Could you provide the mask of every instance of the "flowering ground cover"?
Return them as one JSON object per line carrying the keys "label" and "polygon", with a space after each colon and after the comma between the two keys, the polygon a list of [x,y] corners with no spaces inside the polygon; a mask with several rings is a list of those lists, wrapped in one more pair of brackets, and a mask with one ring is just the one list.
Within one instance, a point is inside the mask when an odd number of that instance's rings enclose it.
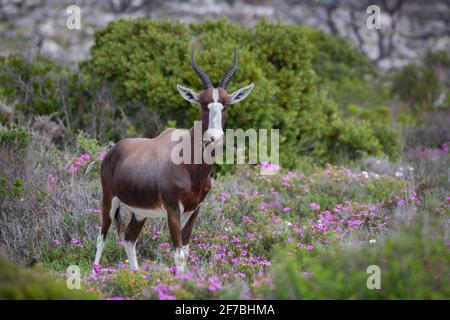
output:
{"label": "flowering ground cover", "polygon": [[[414,169],[409,163],[385,165],[385,159],[368,159],[352,168],[341,166],[309,167],[303,170],[291,171],[265,163],[255,167],[239,167],[236,173],[215,177],[211,191],[202,207],[194,232],[186,274],[181,274],[174,268],[169,234],[164,219],[147,222],[137,244],[137,249],[141,270],[134,272],[129,271],[122,239],[111,228],[100,265],[92,265],[101,218],[99,205],[100,193],[98,168],[105,151],[88,140],[81,139],[74,154],[53,150],[52,157],[48,157],[48,148],[40,142],[32,145],[23,156],[35,162],[33,173],[19,183],[4,182],[2,200],[5,209],[12,208],[9,201],[16,200],[16,215],[30,206],[38,208],[36,219],[23,226],[17,221],[3,221],[4,225],[14,225],[20,235],[30,228],[35,230],[32,238],[26,239],[31,250],[27,257],[49,272],[63,276],[68,266],[76,265],[81,268],[83,290],[95,294],[104,299],[211,299],[234,298],[244,299],[265,298],[448,298],[450,257],[448,232],[450,200],[446,186],[438,176],[426,179],[417,175],[429,161],[448,163],[448,151],[440,150],[436,161],[436,152],[422,154]],[[382,271],[382,290],[368,290],[366,283],[368,275],[366,270],[369,265],[379,265]],[[17,208],[17,198],[22,199],[23,208]],[[130,214],[122,211],[126,221]]]}

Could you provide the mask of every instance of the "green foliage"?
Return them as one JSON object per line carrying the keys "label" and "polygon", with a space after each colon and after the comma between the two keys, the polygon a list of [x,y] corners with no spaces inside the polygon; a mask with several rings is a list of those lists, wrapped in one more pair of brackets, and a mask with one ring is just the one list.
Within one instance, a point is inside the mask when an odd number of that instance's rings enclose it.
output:
{"label": "green foliage", "polygon": [[450,83],[450,77],[448,76],[450,69],[450,56],[448,52],[443,50],[433,51],[429,50],[420,63],[412,63],[407,65],[402,68],[394,75],[392,87],[392,92],[396,95],[404,102],[416,113],[431,109],[434,107],[447,108],[450,104],[450,91],[448,90]]}
{"label": "green foliage", "polygon": [[[382,154],[382,148],[371,127],[371,123],[365,120],[361,121],[359,126],[354,126],[354,120],[350,119],[344,119],[338,122],[338,131],[337,129],[339,143],[335,147],[339,150],[344,150],[344,155],[346,154],[350,155],[350,158],[358,158],[367,153],[378,155]],[[356,148],[352,148],[353,145]]]}
{"label": "green foliage", "polygon": [[0,146],[9,148],[17,150],[22,150],[26,148],[29,144],[31,140],[31,134],[23,128],[11,127],[4,127],[0,129]]}
{"label": "green foliage", "polygon": [[22,180],[23,179],[17,178],[11,181],[8,178],[4,177],[0,177],[0,199],[2,199],[5,197],[9,197],[16,198],[21,196],[24,191],[24,184]]}
{"label": "green foliage", "polygon": [[27,270],[14,265],[5,258],[0,257],[0,300],[9,299],[7,300],[35,299],[39,300],[58,299],[94,299],[98,298],[97,294],[92,293],[88,293],[83,290],[69,290],[64,282],[56,277],[42,271],[34,270]]}
{"label": "green foliage", "polygon": [[59,110],[60,106],[60,99],[56,90],[57,82],[55,75],[57,72],[61,72],[61,68],[55,63],[39,55],[32,60],[25,59],[19,55],[14,54],[6,57],[0,57],[0,96],[9,101],[19,100],[16,104],[16,109],[27,113],[50,114]]}
{"label": "green foliage", "polygon": [[402,68],[395,76],[393,86],[393,92],[399,96],[399,98],[409,104],[414,110],[417,108],[430,106],[438,96],[440,92],[439,81],[435,72],[424,66],[418,66],[413,64],[409,64]]}
{"label": "green foliage", "polygon": [[[400,148],[398,132],[389,125],[393,122],[393,119],[389,107],[383,105],[365,108],[352,104],[347,106],[345,112],[351,119],[348,119],[346,124],[347,126],[352,119],[358,120],[362,120],[366,125],[366,132],[362,131],[363,126],[357,129],[349,129],[350,133],[354,133],[346,137],[351,140],[355,139],[360,143],[364,143],[364,139],[371,139],[371,137],[376,137],[370,142],[375,144],[371,147],[379,151],[384,154],[390,155],[391,158],[396,159],[400,156]],[[379,145],[376,145],[378,140]]]}
{"label": "green foliage", "polygon": [[313,45],[312,50],[313,50],[311,62],[314,70],[318,76],[320,84],[328,91],[331,98],[336,101],[338,105],[345,107],[350,104],[357,104],[366,107],[370,107],[386,103],[388,96],[387,90],[377,83],[377,73],[374,65],[370,62],[368,58],[352,47],[351,43],[344,39],[339,37],[333,37],[323,32],[317,30],[311,29],[308,37]]}
{"label": "green foliage", "polygon": [[[116,115],[114,111],[108,89],[104,87],[102,82],[86,74],[71,70],[69,66],[63,66],[40,55],[30,59],[16,54],[0,58],[0,98],[15,107],[14,117],[20,119],[21,113],[27,118],[36,115],[50,115],[61,119],[67,128],[76,132],[80,130],[88,131],[93,136],[97,136],[117,139],[119,129],[114,128],[113,121]],[[107,118],[107,122],[103,117]]]}
{"label": "green foliage", "polygon": [[[299,252],[292,248],[280,251],[278,260],[280,264],[275,268],[274,291],[275,298],[284,299],[448,299],[450,295],[450,276],[448,266],[450,262],[450,253],[436,223],[432,223],[425,218],[418,218],[412,226],[399,231],[395,236],[380,240],[375,244],[366,244],[359,248],[343,250],[336,245],[328,245],[319,249],[316,253],[307,254]],[[376,265],[380,267],[381,273],[381,290],[369,290],[366,285],[369,275],[366,271],[369,265]]]}
{"label": "green foliage", "polygon": [[[42,266],[49,270],[57,272],[64,272],[67,267],[71,265],[77,265],[80,269],[81,275],[89,275],[92,271],[93,254],[96,252],[96,241],[90,241],[86,236],[84,230],[80,230],[80,225],[76,225],[73,221],[70,229],[75,234],[85,235],[81,240],[76,239],[72,239],[69,241],[64,241],[62,240],[57,243],[54,242],[42,245],[39,251]],[[102,262],[113,263],[119,261],[124,261],[126,257],[123,247],[119,245],[116,234],[111,230],[105,243],[105,253],[102,258]]]}
{"label": "green foliage", "polygon": [[[298,155],[305,154],[317,160],[325,161],[337,158],[334,138],[347,136],[339,133],[343,128],[336,104],[320,92],[317,74],[324,77],[331,77],[332,81],[340,82],[336,75],[342,71],[342,77],[352,79],[371,71],[371,65],[340,39],[335,39],[299,26],[261,21],[253,28],[247,28],[224,21],[209,21],[187,25],[165,21],[151,21],[143,19],[115,21],[96,33],[96,40],[91,52],[91,58],[83,64],[83,70],[93,73],[110,82],[119,100],[139,102],[161,117],[162,121],[185,127],[191,126],[198,115],[198,110],[180,97],[176,89],[176,84],[182,84],[195,89],[199,87],[199,80],[188,63],[191,52],[189,46],[200,48],[197,59],[214,81],[218,81],[231,64],[233,48],[239,48],[240,64],[238,72],[231,83],[230,92],[251,82],[256,84],[252,94],[243,102],[230,108],[227,119],[229,128],[280,128],[281,160],[284,165],[293,166],[299,162]],[[348,157],[358,155],[361,144],[348,139],[341,142],[348,147]],[[363,151],[376,154],[383,151],[377,137],[368,137],[375,142],[364,147]],[[141,123],[139,131],[154,134],[156,129],[148,123]],[[364,131],[367,124],[353,122],[352,126]],[[336,55],[340,60],[336,65]]]}
{"label": "green foliage", "polygon": [[80,153],[87,153],[91,155],[95,155],[99,153],[100,152],[104,151],[105,147],[101,146],[98,140],[94,138],[90,138],[82,134],[81,134],[77,136],[77,142],[78,144],[77,148]]}
{"label": "green foliage", "polygon": [[346,107],[345,111],[350,115],[358,119],[362,119],[367,120],[372,122],[389,123],[393,120],[391,116],[391,112],[389,107],[382,105],[369,108],[363,108],[357,105],[351,104]]}
{"label": "green foliage", "polygon": [[345,39],[338,37],[333,37],[321,31],[311,29],[309,37],[314,46],[314,50],[312,58],[314,69],[321,79],[328,81],[339,82],[345,79],[353,79],[357,78],[362,79],[365,75],[375,74],[375,68],[368,58],[358,51],[353,49],[350,43]]}

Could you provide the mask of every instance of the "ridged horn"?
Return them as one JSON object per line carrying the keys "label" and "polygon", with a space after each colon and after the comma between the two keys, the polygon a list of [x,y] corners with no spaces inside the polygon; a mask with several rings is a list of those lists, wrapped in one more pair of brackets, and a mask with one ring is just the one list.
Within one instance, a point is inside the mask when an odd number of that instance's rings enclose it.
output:
{"label": "ridged horn", "polygon": [[219,83],[219,87],[224,88],[222,89],[227,89],[230,80],[236,72],[238,67],[238,59],[237,50],[235,47],[234,52],[234,59],[233,64],[229,71],[223,76]]}
{"label": "ridged horn", "polygon": [[213,86],[213,85],[209,77],[206,73],[195,61],[195,50],[193,47],[191,59],[191,63],[192,67],[194,70],[198,75],[202,81],[204,90],[205,89],[207,89]]}

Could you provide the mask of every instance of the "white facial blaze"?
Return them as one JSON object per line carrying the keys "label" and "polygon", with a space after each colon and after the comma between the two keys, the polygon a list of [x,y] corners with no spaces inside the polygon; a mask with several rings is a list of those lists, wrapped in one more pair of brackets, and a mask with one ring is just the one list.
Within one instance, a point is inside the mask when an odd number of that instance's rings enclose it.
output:
{"label": "white facial blaze", "polygon": [[216,141],[220,140],[223,136],[222,121],[222,113],[223,105],[218,101],[219,97],[219,91],[217,88],[213,88],[213,103],[208,104],[209,114],[209,122],[206,137],[208,139],[213,138],[210,140]]}

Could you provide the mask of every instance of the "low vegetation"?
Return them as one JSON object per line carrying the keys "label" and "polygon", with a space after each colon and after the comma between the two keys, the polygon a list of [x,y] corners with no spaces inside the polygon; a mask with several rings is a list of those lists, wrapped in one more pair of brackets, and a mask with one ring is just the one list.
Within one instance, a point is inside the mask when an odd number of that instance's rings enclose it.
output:
{"label": "low vegetation", "polygon": [[[147,223],[139,239],[137,248],[143,270],[133,273],[129,271],[122,240],[114,232],[110,232],[101,265],[92,266],[96,238],[100,225],[98,167],[105,150],[93,140],[80,135],[76,144],[62,152],[42,136],[34,134],[25,148],[17,137],[16,148],[2,148],[2,157],[22,151],[23,157],[12,164],[3,158],[0,173],[2,184],[0,220],[8,256],[27,264],[37,264],[46,269],[62,275],[69,265],[78,265],[81,269],[86,289],[112,299],[138,298],[181,299],[235,298],[440,298],[448,296],[448,230],[450,200],[446,182],[442,185],[442,170],[427,181],[420,176],[424,163],[441,168],[448,167],[449,159],[448,148],[423,154],[407,163],[393,164],[382,158],[370,158],[351,169],[343,166],[305,167],[301,170],[288,171],[277,166],[264,164],[258,167],[241,168],[237,174],[217,176],[195,229],[187,274],[177,274],[170,252],[170,239],[164,219]],[[366,285],[368,265],[379,265],[382,271],[382,290],[369,290]],[[412,290],[419,285],[422,291]],[[92,273],[93,266],[98,273]],[[429,270],[435,270],[431,276]]]}

